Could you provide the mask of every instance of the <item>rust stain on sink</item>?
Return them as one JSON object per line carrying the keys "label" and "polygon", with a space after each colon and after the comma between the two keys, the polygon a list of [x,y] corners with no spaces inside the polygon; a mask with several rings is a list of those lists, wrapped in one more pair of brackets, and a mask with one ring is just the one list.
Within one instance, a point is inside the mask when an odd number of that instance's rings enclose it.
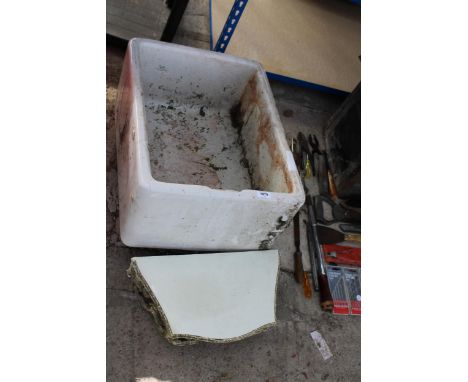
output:
{"label": "rust stain on sink", "polygon": [[[242,96],[239,104],[234,106],[231,110],[241,115],[230,116],[234,123],[239,124],[239,121],[246,121],[246,113],[256,105],[260,114],[259,119],[259,123],[255,141],[256,152],[258,157],[260,150],[260,145],[266,144],[273,166],[281,171],[289,194],[294,191],[294,185],[287,168],[286,164],[281,155],[276,143],[275,137],[273,136],[274,132],[271,126],[271,120],[269,116],[268,109],[264,98],[262,97],[259,89],[257,76],[253,75],[249,80]],[[260,187],[266,189],[265,185],[268,183],[268,174],[258,174],[260,179]]]}

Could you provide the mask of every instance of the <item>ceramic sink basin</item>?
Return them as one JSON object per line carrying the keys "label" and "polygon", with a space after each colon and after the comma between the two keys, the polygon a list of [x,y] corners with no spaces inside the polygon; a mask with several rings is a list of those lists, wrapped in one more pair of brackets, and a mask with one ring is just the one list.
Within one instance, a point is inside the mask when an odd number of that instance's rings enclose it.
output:
{"label": "ceramic sink basin", "polygon": [[129,42],[119,86],[116,114],[120,228],[121,239],[127,246],[198,250],[236,250],[269,249],[277,235],[283,231],[304,202],[304,192],[292,154],[288,147],[284,132],[264,70],[258,63],[227,55],[183,46],[142,39],[134,39]]}

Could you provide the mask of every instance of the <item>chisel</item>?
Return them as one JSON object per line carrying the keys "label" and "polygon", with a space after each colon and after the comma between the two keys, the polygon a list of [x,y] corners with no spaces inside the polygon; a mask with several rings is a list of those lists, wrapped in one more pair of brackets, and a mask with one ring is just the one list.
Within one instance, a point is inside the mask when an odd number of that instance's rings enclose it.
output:
{"label": "chisel", "polygon": [[318,266],[317,273],[319,287],[320,299],[320,303],[323,310],[328,311],[333,311],[333,301],[329,287],[328,279],[326,271],[325,261],[324,259],[323,250],[318,239],[317,228],[317,222],[315,216],[314,205],[311,203],[309,194],[307,195],[308,201],[307,202],[310,207],[309,210],[309,223],[311,227],[314,247]]}
{"label": "chisel", "polygon": [[309,224],[305,220],[303,221],[306,227],[307,232],[308,242],[309,257],[311,265],[311,273],[313,285],[313,287],[315,291],[319,291],[319,287],[317,273],[317,263],[315,253],[313,247],[313,240],[311,228]]}
{"label": "chisel", "polygon": [[302,260],[302,253],[300,249],[300,236],[299,215],[299,211],[294,218],[294,238],[296,249],[294,256],[294,275],[296,282],[302,284],[304,290],[304,294],[306,298],[311,298],[312,292],[308,278],[306,272],[304,272]]}

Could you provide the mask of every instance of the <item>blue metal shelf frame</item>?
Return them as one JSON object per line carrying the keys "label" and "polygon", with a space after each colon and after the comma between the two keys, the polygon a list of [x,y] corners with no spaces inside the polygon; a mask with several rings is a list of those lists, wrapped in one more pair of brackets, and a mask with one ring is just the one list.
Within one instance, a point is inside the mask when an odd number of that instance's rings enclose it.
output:
{"label": "blue metal shelf frame", "polygon": [[[228,17],[214,49],[214,51],[224,53],[237,26],[239,20],[244,10],[248,0],[235,0],[235,1]],[[211,7],[211,1],[210,4]]]}

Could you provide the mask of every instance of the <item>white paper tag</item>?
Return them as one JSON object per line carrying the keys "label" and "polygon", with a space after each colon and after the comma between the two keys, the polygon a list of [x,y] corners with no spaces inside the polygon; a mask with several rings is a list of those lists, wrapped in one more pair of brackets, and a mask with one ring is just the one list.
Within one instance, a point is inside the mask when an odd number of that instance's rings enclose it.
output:
{"label": "white paper tag", "polygon": [[289,171],[293,171],[296,170],[296,166],[295,162],[294,157],[291,151],[287,151],[286,153],[287,159],[287,167]]}
{"label": "white paper tag", "polygon": [[263,199],[267,199],[271,198],[271,196],[269,192],[261,191],[257,191],[257,197]]}
{"label": "white paper tag", "polygon": [[327,360],[332,357],[332,354],[326,342],[322,336],[318,331],[314,331],[310,333],[310,334],[316,346],[320,352],[324,360]]}

